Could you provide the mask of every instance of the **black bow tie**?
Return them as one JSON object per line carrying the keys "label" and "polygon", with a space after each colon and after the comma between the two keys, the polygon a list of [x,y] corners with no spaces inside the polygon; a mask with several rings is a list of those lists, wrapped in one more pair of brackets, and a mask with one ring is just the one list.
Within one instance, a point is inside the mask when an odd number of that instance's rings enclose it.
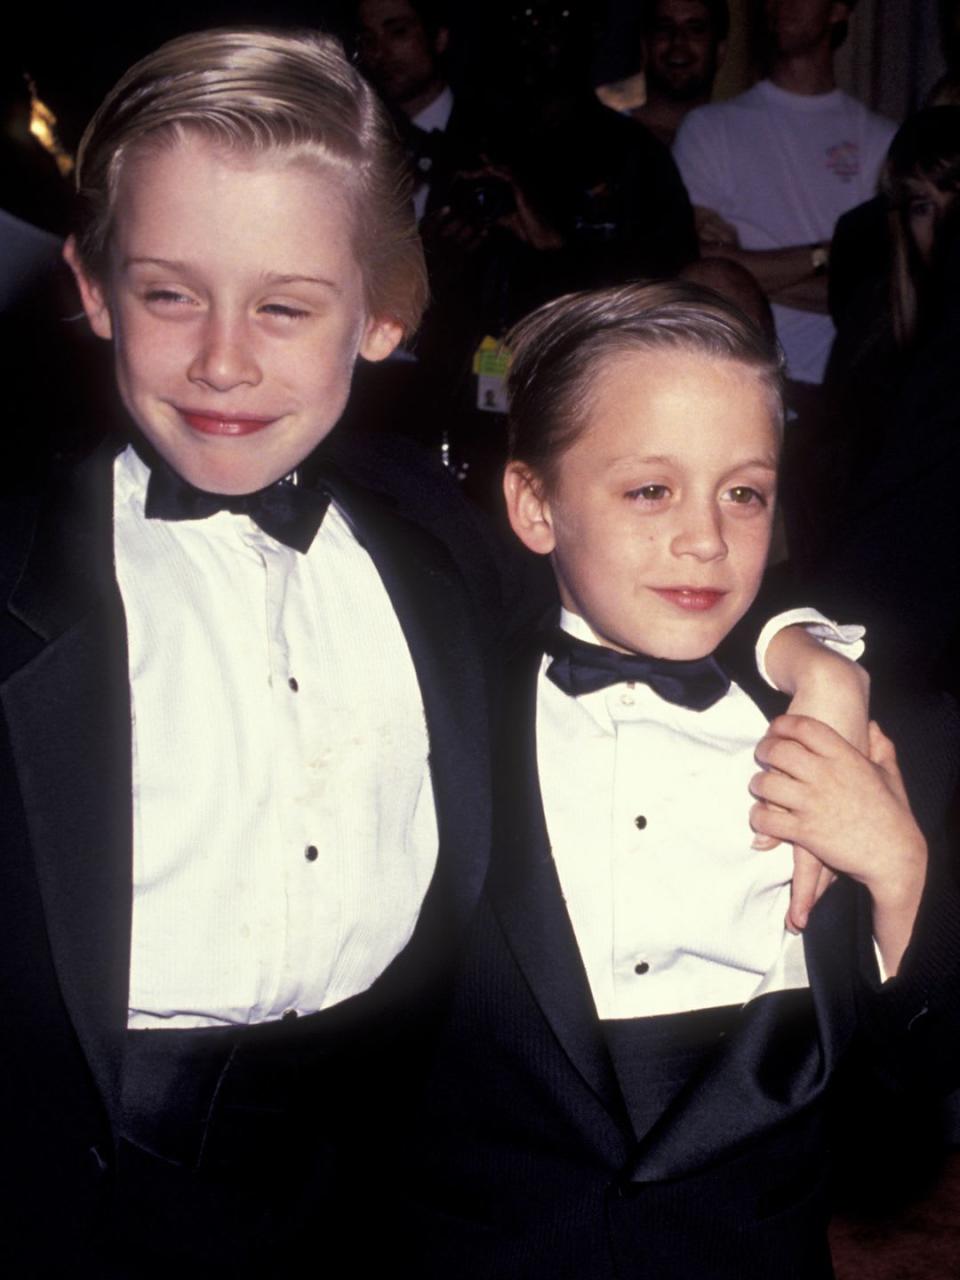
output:
{"label": "black bow tie", "polygon": [[652,658],[641,654],[628,654],[577,639],[558,627],[547,636],[545,649],[554,658],[547,670],[548,677],[567,695],[578,696],[625,682],[645,682],[664,700],[698,711],[705,710],[717,702],[730,688],[730,679],[712,656],[690,661]]}
{"label": "black bow tie", "polygon": [[145,503],[145,516],[171,521],[204,519],[220,511],[245,514],[264,532],[285,545],[305,554],[309,549],[322,521],[329,502],[329,494],[298,485],[287,479],[277,481],[263,489],[249,494],[233,495],[211,493],[194,487],[159,459],[152,462]]}

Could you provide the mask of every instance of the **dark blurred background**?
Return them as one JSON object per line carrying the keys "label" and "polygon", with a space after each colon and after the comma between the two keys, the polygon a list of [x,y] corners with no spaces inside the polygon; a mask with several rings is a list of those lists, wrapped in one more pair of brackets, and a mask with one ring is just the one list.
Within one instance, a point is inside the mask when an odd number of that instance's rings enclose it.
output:
{"label": "dark blurred background", "polygon": [[[249,0],[167,0],[163,5],[59,4],[20,4],[4,15],[0,55],[4,133],[10,133],[10,95],[19,91],[24,72],[33,77],[40,97],[56,112],[62,145],[72,152],[86,121],[108,88],[128,65],[166,39],[186,31],[239,22],[264,25],[316,25],[346,35],[353,6],[347,0],[281,1],[271,4]],[[851,38],[837,57],[840,86],[892,119],[899,120],[916,108],[945,66],[938,31],[939,0],[859,0]],[[473,84],[496,78],[495,69],[510,38],[510,11],[521,6],[508,0],[486,0],[481,4],[460,0],[450,5],[452,81]],[[569,8],[584,8],[603,30],[595,56],[594,79],[597,84],[620,80],[636,72],[640,0],[595,0],[587,5],[570,0]],[[743,90],[758,74],[759,0],[731,0],[731,32],[727,60],[719,76],[715,96],[722,99]],[[0,206],[12,208],[12,202],[0,197]]]}

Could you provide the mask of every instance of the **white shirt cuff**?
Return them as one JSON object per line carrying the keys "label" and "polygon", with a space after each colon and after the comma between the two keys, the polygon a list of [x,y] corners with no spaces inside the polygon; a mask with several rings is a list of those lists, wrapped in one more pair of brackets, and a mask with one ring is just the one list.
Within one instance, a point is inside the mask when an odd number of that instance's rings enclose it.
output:
{"label": "white shirt cuff", "polygon": [[772,688],[777,688],[768,673],[766,666],[766,655],[769,646],[774,637],[787,627],[799,624],[804,625],[807,632],[830,649],[853,661],[859,660],[864,651],[865,626],[857,624],[839,624],[830,620],[813,608],[804,607],[785,611],[771,618],[762,629],[755,648],[758,669],[765,682]]}
{"label": "white shirt cuff", "polygon": [[881,954],[879,945],[874,937],[873,942],[874,953],[880,978],[881,984],[885,983],[889,977]]}

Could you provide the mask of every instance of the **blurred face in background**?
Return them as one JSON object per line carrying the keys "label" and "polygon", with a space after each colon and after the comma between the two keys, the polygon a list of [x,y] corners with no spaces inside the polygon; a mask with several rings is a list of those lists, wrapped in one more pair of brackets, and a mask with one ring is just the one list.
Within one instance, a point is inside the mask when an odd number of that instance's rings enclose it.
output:
{"label": "blurred face in background", "polygon": [[512,5],[510,9],[510,27],[507,34],[508,56],[513,63],[508,73],[530,93],[567,94],[581,88],[588,79],[595,39],[593,19],[580,7],[557,0],[528,0],[528,3]]}
{"label": "blurred face in background", "polygon": [[645,70],[649,86],[664,96],[682,101],[709,96],[719,66],[725,51],[725,44],[717,40],[708,9],[702,0],[656,0],[651,27],[645,37]]}
{"label": "blurred face in background", "polygon": [[388,101],[413,115],[427,105],[445,86],[438,61],[447,45],[447,29],[441,28],[431,34],[414,7],[405,0],[361,0],[357,10],[359,25],[358,49],[362,68]]}
{"label": "blurred face in background", "polygon": [[954,204],[956,196],[955,190],[941,190],[931,180],[917,177],[908,182],[909,197],[906,212],[906,221],[908,232],[919,257],[924,266],[930,266],[938,232],[948,212]]}
{"label": "blurred face in background", "polygon": [[793,56],[813,51],[822,46],[831,47],[833,28],[839,23],[846,21],[850,15],[849,6],[839,0],[766,0],[766,16],[768,32],[775,50],[780,56]]}

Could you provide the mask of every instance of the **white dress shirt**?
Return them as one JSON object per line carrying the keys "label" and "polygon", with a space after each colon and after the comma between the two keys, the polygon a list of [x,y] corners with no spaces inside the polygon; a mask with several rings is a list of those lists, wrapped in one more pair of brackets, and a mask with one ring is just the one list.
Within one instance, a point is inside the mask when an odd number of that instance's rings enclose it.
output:
{"label": "white dress shirt", "polygon": [[[427,133],[446,130],[454,105],[454,96],[449,86],[445,86],[436,98],[410,120],[413,125]],[[413,195],[415,214],[418,225],[424,216],[429,195],[430,184],[429,175],[420,177],[416,183]]]}
{"label": "white dress shirt", "polygon": [[115,463],[114,529],[116,568],[127,623],[132,716],[134,886],[129,1025],[134,1028],[252,1023],[326,1008],[368,988],[411,937],[436,862],[437,832],[421,694],[406,642],[376,568],[333,503],[306,556],[277,543],[244,516],[223,512],[201,521],[164,522],[143,516],[148,469],[129,448]]}
{"label": "white dress shirt", "polygon": [[[645,684],[623,684],[575,698],[562,693],[547,677],[548,656],[539,676],[537,723],[538,765],[548,833],[566,903],[600,1018],[627,1018],[743,1003],[763,992],[807,986],[802,940],[784,930],[793,866],[790,846],[759,852],[751,848],[749,779],[758,771],[753,752],[768,723],[754,703],[736,684],[712,707],[700,713],[664,701]],[[579,639],[596,642],[584,620],[564,610],[560,625]]]}

